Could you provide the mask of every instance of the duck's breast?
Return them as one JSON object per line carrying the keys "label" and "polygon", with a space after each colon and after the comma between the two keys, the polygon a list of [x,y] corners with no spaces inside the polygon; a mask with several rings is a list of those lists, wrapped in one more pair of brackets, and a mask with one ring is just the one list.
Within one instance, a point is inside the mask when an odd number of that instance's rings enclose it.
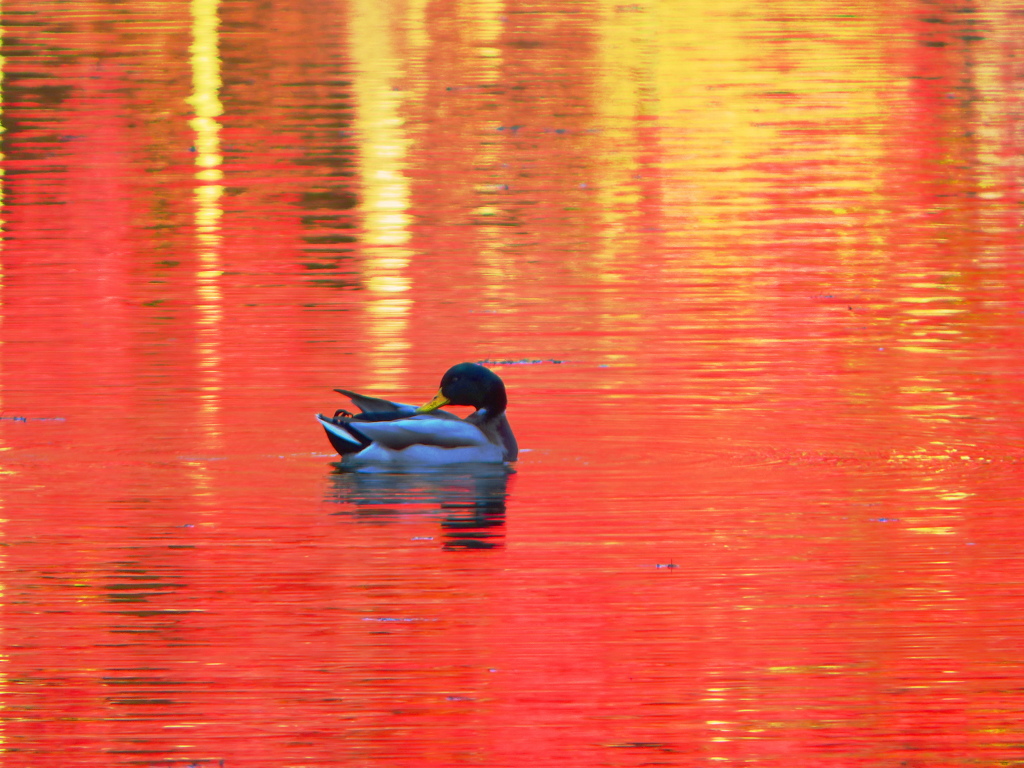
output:
{"label": "duck's breast", "polygon": [[399,450],[391,449],[374,442],[368,448],[346,459],[346,463],[358,466],[368,465],[400,468],[433,467],[460,464],[488,463],[503,463],[503,451],[493,444],[447,448],[417,444]]}

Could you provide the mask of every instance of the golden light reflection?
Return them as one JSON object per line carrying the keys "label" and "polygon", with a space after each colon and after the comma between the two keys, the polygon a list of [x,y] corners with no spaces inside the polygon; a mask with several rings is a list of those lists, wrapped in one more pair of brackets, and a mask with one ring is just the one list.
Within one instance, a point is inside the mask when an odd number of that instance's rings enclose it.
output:
{"label": "golden light reflection", "polygon": [[638,180],[644,169],[642,134],[645,130],[657,135],[657,93],[654,82],[654,59],[657,54],[657,34],[652,27],[654,15],[649,3],[632,4],[627,12],[622,4],[606,0],[601,7],[599,32],[603,43],[596,48],[600,59],[599,90],[602,96],[595,106],[600,110],[599,123],[603,128],[604,147],[600,181],[595,191],[597,208],[602,220],[600,236],[601,249],[594,255],[604,279],[614,279],[617,262],[635,252],[635,238],[630,237],[629,219],[633,217],[642,201]]}
{"label": "golden light reflection", "polygon": [[505,0],[471,0],[459,6],[464,12],[460,21],[470,26],[475,52],[478,58],[489,59],[488,68],[497,71],[502,59],[502,51],[499,45],[504,26],[502,20],[505,13]]}
{"label": "golden light reflection", "polygon": [[[770,13],[751,13],[749,4],[738,1],[688,4],[685,15],[669,3],[599,3],[597,54],[600,74],[597,84],[600,162],[594,164],[596,209],[601,220],[600,247],[593,257],[602,281],[613,285],[619,276],[639,270],[715,278],[727,267],[738,276],[717,289],[734,297],[733,318],[739,321],[760,309],[750,298],[766,292],[758,277],[773,271],[780,244],[794,239],[791,229],[829,237],[836,243],[838,260],[863,264],[869,251],[880,263],[888,258],[884,135],[876,130],[833,130],[832,125],[855,126],[879,124],[887,111],[888,66],[883,19],[866,14],[823,35],[816,29],[821,20],[790,3],[774,6]],[[872,275],[851,268],[848,278],[861,287]],[[643,232],[654,232],[661,251],[644,247]],[[798,207],[791,205],[790,189],[803,190]],[[866,211],[874,211],[871,228],[862,227]],[[848,83],[837,99],[837,83]]]}
{"label": "golden light reflection", "polygon": [[405,65],[397,52],[408,32],[423,45],[425,4],[416,2],[400,13],[397,5],[376,0],[357,0],[353,4],[350,46],[355,65],[354,87],[356,106],[354,125],[360,138],[358,161],[362,184],[360,207],[363,231],[362,268],[364,285],[369,295],[364,303],[367,341],[365,348],[368,359],[362,363],[370,376],[369,385],[384,388],[400,386],[407,368],[409,315],[413,301],[403,296],[412,287],[408,271],[412,251],[406,246],[410,238],[409,226],[410,186],[406,172],[409,141],[404,124],[403,109],[407,96],[402,87]]}
{"label": "golden light reflection", "polygon": [[[503,185],[494,183],[476,184],[474,190],[486,203],[474,209],[479,237],[479,260],[484,291],[479,302],[482,307],[492,307],[500,305],[507,293],[511,272],[506,249],[508,242],[507,212],[501,206],[492,204],[495,195],[503,192]],[[501,39],[504,28],[502,19],[506,11],[504,0],[474,0],[465,4],[465,14],[459,21],[468,31],[475,56],[473,60],[473,75],[478,86],[493,87],[500,82],[503,63]],[[503,145],[500,141],[479,140],[475,149],[475,165],[489,172],[501,164]],[[476,127],[482,136],[496,136],[501,123],[487,115]],[[482,328],[502,321],[498,315],[488,315],[481,319]]]}
{"label": "golden light reflection", "polygon": [[189,102],[195,112],[190,124],[194,132],[196,174],[197,185],[194,192],[194,220],[197,244],[197,261],[196,282],[198,321],[197,349],[199,370],[201,427],[211,447],[218,443],[220,434],[219,420],[221,384],[221,354],[220,339],[223,316],[221,281],[221,233],[222,161],[219,138],[220,126],[218,119],[223,111],[219,96],[221,85],[219,49],[219,0],[193,0],[191,4],[192,24],[192,42],[190,49],[193,89]]}
{"label": "golden light reflection", "polygon": [[590,258],[598,280],[609,288],[600,294],[602,324],[615,331],[595,341],[601,348],[601,361],[616,371],[615,389],[623,388],[630,373],[619,364],[630,359],[631,355],[622,356],[622,338],[636,338],[636,334],[621,332],[626,328],[640,328],[647,320],[617,316],[621,311],[621,300],[616,284],[638,267],[638,261],[651,259],[641,242],[641,232],[661,228],[666,194],[689,195],[690,184],[685,178],[676,180],[681,186],[670,192],[663,189],[659,165],[666,148],[662,142],[664,129],[675,118],[660,112],[659,94],[655,80],[656,58],[660,55],[654,8],[650,2],[624,4],[605,1],[599,7],[595,25],[601,43],[594,48],[597,57],[596,90],[601,96],[595,102],[597,134],[594,139],[602,160],[594,165],[591,179],[594,214],[597,220],[595,249]]}
{"label": "golden light reflection", "polygon": [[[986,33],[974,41],[973,84],[981,97],[972,101],[970,135],[977,141],[974,170],[977,175],[978,197],[984,200],[999,200],[1008,195],[1020,196],[1020,139],[1024,122],[1021,117],[1022,93],[1021,88],[1007,89],[1006,83],[1014,80],[1012,55],[1007,57],[1006,52],[1015,50],[1020,33],[1020,21],[1013,18],[1020,10],[1012,3],[992,3],[983,10],[987,17]],[[979,265],[998,265],[1004,257],[1004,246],[999,237],[983,239],[974,260]],[[1020,216],[1015,222],[1000,213],[995,216],[982,216],[978,223],[991,234],[999,234],[1006,229],[1020,226]]]}
{"label": "golden light reflection", "polygon": [[899,493],[909,495],[910,500],[900,502],[900,506],[907,510],[900,516],[908,532],[933,536],[952,536],[963,532],[963,526],[968,513],[963,505],[976,495],[967,485],[971,478],[962,471],[963,462],[986,462],[985,458],[976,456],[974,444],[964,443],[959,448],[941,441],[932,441],[926,446],[922,446],[910,452],[894,454],[889,461],[915,465],[918,471],[911,476],[910,484],[896,489]]}

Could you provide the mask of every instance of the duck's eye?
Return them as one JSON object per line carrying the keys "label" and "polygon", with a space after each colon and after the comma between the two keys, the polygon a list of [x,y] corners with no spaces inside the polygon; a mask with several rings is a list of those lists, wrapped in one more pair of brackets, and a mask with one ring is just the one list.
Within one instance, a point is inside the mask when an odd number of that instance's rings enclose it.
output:
{"label": "duck's eye", "polygon": [[460,376],[456,376],[451,379],[451,380],[453,383],[459,381]]}

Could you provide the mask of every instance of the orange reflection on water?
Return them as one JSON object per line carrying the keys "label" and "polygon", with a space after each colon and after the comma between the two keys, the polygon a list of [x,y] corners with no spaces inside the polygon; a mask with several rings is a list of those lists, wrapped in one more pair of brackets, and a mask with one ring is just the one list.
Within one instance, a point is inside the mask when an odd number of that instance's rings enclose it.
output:
{"label": "orange reflection on water", "polygon": [[[188,6],[5,5],[0,370],[4,560],[2,655],[5,765],[547,765],[738,764],[787,766],[1001,763],[1017,759],[1023,686],[1018,494],[1021,447],[1020,108],[1019,15],[1007,4],[951,9],[917,3],[724,3],[302,2],[259,7],[233,0],[197,0]],[[334,476],[328,447],[310,415],[340,407],[332,386],[422,403],[450,363],[487,359],[510,387],[510,418],[524,450],[515,475]]]}

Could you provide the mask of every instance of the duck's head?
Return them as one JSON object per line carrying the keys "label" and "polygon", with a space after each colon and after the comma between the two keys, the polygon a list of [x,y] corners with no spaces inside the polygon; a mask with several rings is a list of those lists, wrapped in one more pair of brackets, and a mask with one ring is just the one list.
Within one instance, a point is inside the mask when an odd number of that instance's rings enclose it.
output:
{"label": "duck's head", "polygon": [[507,397],[503,382],[495,373],[480,365],[472,363],[461,363],[450,368],[442,378],[439,392],[431,401],[417,409],[418,414],[428,413],[448,404],[470,406],[480,410],[486,410],[488,418],[504,412],[507,406]]}

